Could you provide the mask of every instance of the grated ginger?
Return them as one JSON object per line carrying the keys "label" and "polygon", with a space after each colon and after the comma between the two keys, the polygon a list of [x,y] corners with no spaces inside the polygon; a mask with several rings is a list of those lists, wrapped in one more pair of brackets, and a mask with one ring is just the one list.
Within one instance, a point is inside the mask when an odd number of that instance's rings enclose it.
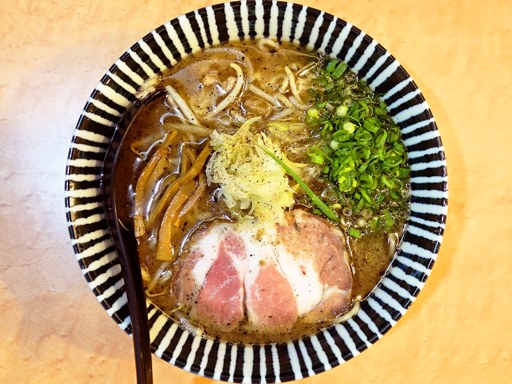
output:
{"label": "grated ginger", "polygon": [[206,172],[208,184],[215,183],[219,184],[224,201],[229,208],[238,208],[242,210],[249,210],[247,214],[261,222],[274,222],[283,223],[285,209],[294,206],[294,191],[289,184],[289,180],[284,169],[264,152],[263,148],[267,148],[288,164],[292,164],[285,157],[278,145],[274,143],[262,132],[254,133],[250,131],[251,125],[261,118],[256,117],[246,121],[237,132],[231,135],[214,131],[211,136],[211,144],[215,150],[206,167]]}

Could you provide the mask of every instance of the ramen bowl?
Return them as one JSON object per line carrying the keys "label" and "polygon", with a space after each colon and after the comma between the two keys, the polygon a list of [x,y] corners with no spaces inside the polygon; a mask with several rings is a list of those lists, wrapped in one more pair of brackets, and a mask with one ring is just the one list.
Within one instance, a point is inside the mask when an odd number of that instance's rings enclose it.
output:
{"label": "ramen bowl", "polygon": [[225,42],[267,37],[299,45],[341,59],[387,103],[389,112],[401,130],[411,169],[411,187],[410,212],[400,245],[384,277],[367,298],[361,302],[359,311],[349,319],[302,338],[288,342],[265,344],[241,344],[199,336],[191,333],[147,300],[152,352],[164,360],[187,371],[213,379],[234,382],[274,382],[298,380],[333,368],[358,355],[382,337],[401,318],[418,295],[431,271],[441,244],[447,213],[447,171],[442,144],[434,119],[427,103],[413,80],[395,58],[371,37],[346,21],[325,12],[298,4],[272,1],[243,1],[219,4],[199,9],[176,18],[153,30],[136,43],[114,63],[93,91],[81,114],[71,143],[66,170],[66,198],[67,218],[74,251],[80,267],[92,291],[109,315],[126,333],[131,334],[129,313],[120,264],[108,225],[103,196],[102,176],[106,154],[122,117],[136,101],[141,89],[160,73],[196,51]]}

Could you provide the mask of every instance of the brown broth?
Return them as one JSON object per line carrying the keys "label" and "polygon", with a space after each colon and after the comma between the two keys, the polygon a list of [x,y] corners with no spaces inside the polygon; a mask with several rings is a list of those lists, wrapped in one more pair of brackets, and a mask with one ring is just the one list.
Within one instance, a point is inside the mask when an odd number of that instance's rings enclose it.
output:
{"label": "brown broth", "polygon": [[[129,128],[119,160],[119,168],[116,181],[117,199],[120,220],[127,228],[133,228],[134,202],[134,192],[137,181],[150,156],[154,154],[158,145],[151,147],[157,140],[161,140],[166,132],[160,118],[169,111],[167,103],[161,98],[148,103],[135,117]],[[391,260],[386,234],[370,234],[358,240],[351,239],[347,242],[350,252],[354,276],[353,297],[359,296],[363,298],[372,291],[381,278]],[[217,59],[219,63],[212,70],[222,84],[230,80],[222,69],[228,60],[219,56],[201,52],[183,60],[160,78],[159,89],[172,82],[178,93],[183,94],[189,93],[221,98],[221,92],[205,85],[188,76],[191,68],[202,60],[210,60]],[[201,229],[201,224],[213,219],[230,220],[234,216],[216,195],[216,185],[207,186],[206,191],[178,229],[173,238],[176,253],[186,248],[186,241],[193,231]],[[192,324],[204,330],[206,335],[235,342],[254,343],[277,342],[287,341],[311,334],[328,325],[328,322],[319,324],[304,324],[299,320],[290,332],[270,334],[251,329],[243,325],[228,333],[218,331],[215,327],[210,327],[206,324]],[[264,82],[274,76],[276,71],[284,65],[289,65],[289,56],[298,65],[303,66],[315,59],[308,56],[292,54],[279,56],[273,54],[259,55],[254,42],[230,45],[242,51],[252,61],[253,70],[268,74],[261,77],[260,86],[265,87]],[[175,273],[176,263],[171,263],[168,268],[171,278],[153,287],[151,292],[162,293],[151,297],[153,303],[172,316],[177,318],[183,315],[180,311],[173,313],[178,305],[171,292],[172,277]],[[152,278],[163,263],[155,259],[155,239],[158,227],[148,228],[148,233],[139,240],[139,255],[141,264]],[[254,101],[241,99],[236,101],[227,113],[232,120],[230,124],[222,125],[211,122],[205,124],[208,128],[229,132],[233,132],[239,124],[233,116],[242,112],[246,118],[256,116],[259,106],[249,105]],[[172,173],[171,160],[179,158],[180,144],[195,149],[201,148],[200,144],[186,144],[191,141],[200,142],[202,138],[192,135],[178,133],[177,144],[173,145],[168,156],[168,173]],[[187,99],[197,114],[206,108],[203,112],[207,113],[212,106],[204,106],[201,97]],[[325,184],[317,180],[309,180],[316,193],[321,194]],[[289,154],[292,161],[305,161],[305,153]],[[283,44],[286,50],[304,51],[289,44]],[[287,147],[301,146],[301,140]],[[307,136],[315,140],[315,133],[309,132]],[[298,198],[300,204],[308,204],[307,200]],[[267,83],[269,89],[275,86]],[[172,116],[169,121],[177,121]],[[146,288],[150,282],[145,281]]]}

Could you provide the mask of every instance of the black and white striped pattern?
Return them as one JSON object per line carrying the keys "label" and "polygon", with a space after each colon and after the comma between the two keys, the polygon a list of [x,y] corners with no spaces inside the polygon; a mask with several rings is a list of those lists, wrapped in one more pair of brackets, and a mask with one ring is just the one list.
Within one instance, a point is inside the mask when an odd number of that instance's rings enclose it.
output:
{"label": "black and white striped pattern", "polygon": [[194,11],[172,20],[147,35],[128,50],[108,71],[97,86],[85,106],[71,144],[66,172],[66,204],[70,235],[78,262],[93,292],[112,318],[130,334],[130,321],[121,270],[107,225],[100,182],[105,154],[117,124],[125,111],[136,99],[135,94],[143,83],[191,53],[222,42],[264,37],[275,37],[282,41],[291,41],[342,59],[383,96],[393,117],[401,127],[412,170],[411,216],[400,248],[385,278],[352,319],[301,340],[283,344],[245,346],[194,337],[179,327],[148,302],[152,347],[155,354],[177,366],[206,377],[233,382],[278,382],[299,379],[330,369],[357,355],[381,337],[405,312],[422,288],[436,258],[444,231],[447,208],[447,175],[443,149],[437,128],[428,106],[417,86],[400,64],[377,42],[354,26],[329,14],[297,4],[262,0],[220,4]]}

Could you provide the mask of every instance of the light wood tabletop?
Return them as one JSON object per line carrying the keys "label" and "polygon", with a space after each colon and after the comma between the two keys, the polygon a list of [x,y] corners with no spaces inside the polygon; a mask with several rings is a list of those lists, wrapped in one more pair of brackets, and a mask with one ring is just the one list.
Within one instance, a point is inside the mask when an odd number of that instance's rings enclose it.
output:
{"label": "light wood tabletop", "polygon": [[[403,64],[421,88],[437,120],[447,157],[450,193],[448,223],[438,260],[422,292],[405,316],[378,342],[356,358],[328,372],[302,381],[306,384],[335,383],[507,383],[512,379],[512,256],[512,131],[511,127],[512,93],[512,3],[507,0],[356,1],[296,0],[320,8],[354,24],[380,42]],[[113,322],[91,292],[74,257],[67,229],[64,205],[64,173],[69,144],[82,109],[95,85],[114,61],[139,38],[170,19],[201,6],[213,4],[212,0],[195,0],[27,1],[3,0],[0,7],[0,383],[135,383],[131,339]],[[155,383],[209,383],[213,381],[192,375],[154,357]]]}

